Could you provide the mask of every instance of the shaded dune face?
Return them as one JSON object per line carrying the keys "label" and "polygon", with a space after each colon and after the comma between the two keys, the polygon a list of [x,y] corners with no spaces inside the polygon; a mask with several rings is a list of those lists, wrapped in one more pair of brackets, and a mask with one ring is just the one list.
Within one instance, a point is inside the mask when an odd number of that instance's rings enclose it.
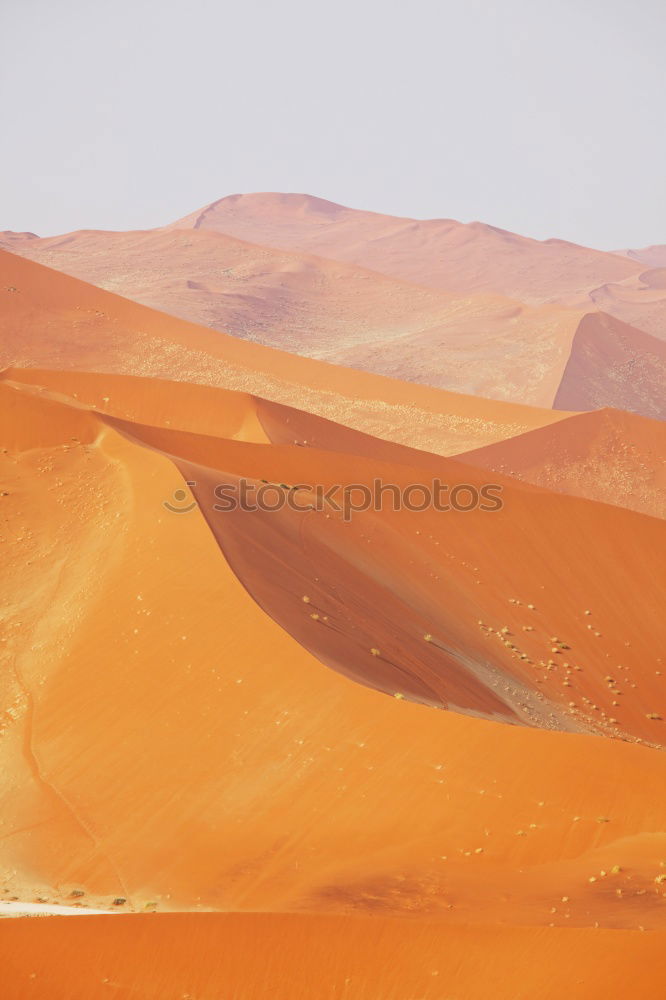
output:
{"label": "shaded dune face", "polygon": [[553,404],[555,408],[589,410],[609,405],[649,417],[663,420],[666,415],[666,402],[662,390],[666,382],[666,343],[641,332],[620,321],[600,313],[586,316],[580,325],[574,338],[569,359]]}
{"label": "shaded dune face", "polygon": [[[578,698],[586,684],[575,678],[588,656],[600,673],[606,661],[619,657],[641,672],[641,657],[648,654],[657,669],[651,640],[661,626],[640,597],[631,612],[625,607],[622,627],[612,625],[612,605],[621,598],[622,578],[605,551],[604,533],[630,533],[627,555],[639,594],[658,576],[665,541],[662,526],[645,519],[636,524],[631,514],[510,486],[500,477],[504,507],[501,511],[391,511],[359,513],[348,524],[338,511],[216,512],[214,491],[219,484],[233,486],[239,474],[276,484],[268,503],[275,504],[285,486],[390,483],[402,488],[437,477],[449,484],[470,484],[480,491],[487,478],[450,460],[434,462],[427,476],[423,467],[410,470],[309,449],[274,448],[270,457],[261,446],[234,446],[229,452],[209,442],[159,437],[159,448],[174,458],[186,479],[197,482],[192,492],[235,573],[265,610],[321,659],[360,681],[430,703],[557,728],[596,729],[614,715],[608,683],[600,706],[590,712]],[[562,600],[567,579],[574,593],[597,593],[596,575],[602,562],[607,570],[604,591],[594,602],[609,631],[588,628],[583,608],[576,610]],[[511,666],[499,665],[488,638],[503,643]],[[136,426],[131,432],[156,446],[157,439]],[[300,507],[313,497],[307,489],[295,491]],[[660,701],[662,685],[656,675],[649,683]],[[527,605],[538,603],[537,627]],[[654,734],[654,728],[638,723],[641,735]],[[506,563],[506,574],[497,571],[497,562]],[[647,614],[649,641],[643,645]],[[522,597],[506,599],[511,589]],[[570,554],[576,552],[573,575]]]}
{"label": "shaded dune face", "polygon": [[[209,523],[232,569],[259,605],[318,659],[357,681],[387,693],[408,697],[432,706],[449,707],[486,717],[518,722],[518,707],[510,703],[520,696],[530,703],[531,693],[514,679],[491,667],[484,655],[468,656],[465,651],[446,644],[452,641],[441,623],[438,632],[445,637],[424,641],[436,618],[423,607],[423,587],[405,577],[397,587],[391,584],[391,573],[396,564],[414,563],[407,535],[378,521],[354,528],[343,524],[338,516],[327,531],[322,531],[317,518],[307,519],[295,512],[220,515],[209,509]],[[219,482],[234,487],[234,477],[226,473],[207,477],[201,467],[183,463],[183,473],[201,476],[195,494],[205,500],[206,492]],[[422,556],[416,572],[436,578],[437,560],[430,562]],[[392,555],[385,563],[368,554],[370,545]]]}

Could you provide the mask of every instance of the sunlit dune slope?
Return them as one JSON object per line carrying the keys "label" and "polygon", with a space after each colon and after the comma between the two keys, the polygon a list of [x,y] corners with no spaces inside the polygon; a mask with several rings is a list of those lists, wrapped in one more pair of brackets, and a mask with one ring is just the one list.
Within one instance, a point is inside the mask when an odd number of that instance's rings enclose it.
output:
{"label": "sunlit dune slope", "polygon": [[565,996],[578,1000],[614,996],[642,998],[661,995],[664,985],[663,956],[664,934],[597,930],[442,927],[431,922],[320,916],[249,914],[166,914],[158,916],[92,917],[73,926],[67,918],[14,921],[0,940],[3,968],[9,987],[6,1000],[106,1000],[109,994],[122,1000],[173,1000],[209,996],[228,996],[238,1000],[258,1000],[273,994],[285,1000],[445,1000],[449,998],[514,1000],[519,997],[559,1000]]}
{"label": "sunlit dune slope", "polygon": [[[529,727],[557,727],[661,743],[666,707],[659,614],[649,595],[663,565],[656,519],[508,482],[499,514],[358,513],[350,524],[324,514],[215,514],[209,486],[242,475],[288,483],[390,475],[399,484],[415,479],[407,465],[335,451],[330,427],[325,449],[281,443],[287,413],[273,406],[267,421],[249,397],[222,398],[224,428],[217,436],[163,426],[168,385],[142,401],[142,422],[93,411],[81,399],[92,390],[82,377],[80,400],[63,401],[63,391],[7,381],[1,386],[4,564],[2,601],[8,610],[3,651],[1,886],[7,896],[65,900],[74,888],[99,905],[121,896],[129,907],[422,914],[450,923],[664,928],[662,861],[666,853],[663,753],[625,741]],[[106,395],[123,407],[119,378],[110,378]],[[201,506],[179,496],[184,474]],[[437,468],[455,475],[465,467],[438,457]],[[427,705],[462,709],[472,718]]]}
{"label": "sunlit dune slope", "polygon": [[617,505],[658,517],[666,517],[666,425],[617,410],[600,410],[595,412],[575,415],[550,427],[536,430],[506,441],[459,455],[461,461],[557,491]]}
{"label": "sunlit dune slope", "polygon": [[453,453],[490,443],[560,419],[562,415],[521,405],[484,400],[371,375],[277,351],[170,317],[10,253],[0,251],[0,365],[114,372],[200,382],[248,392],[309,411],[384,438],[439,453]]}

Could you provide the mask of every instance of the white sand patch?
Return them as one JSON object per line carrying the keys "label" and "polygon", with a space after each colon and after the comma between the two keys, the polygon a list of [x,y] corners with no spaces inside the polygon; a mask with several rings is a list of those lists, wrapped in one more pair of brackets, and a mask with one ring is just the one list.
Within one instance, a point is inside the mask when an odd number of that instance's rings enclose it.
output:
{"label": "white sand patch", "polygon": [[16,901],[0,901],[0,917],[13,917],[37,915],[45,916],[54,915],[63,915],[84,916],[94,914],[118,913],[123,911],[116,908],[112,910],[104,910],[66,905],[31,903]]}

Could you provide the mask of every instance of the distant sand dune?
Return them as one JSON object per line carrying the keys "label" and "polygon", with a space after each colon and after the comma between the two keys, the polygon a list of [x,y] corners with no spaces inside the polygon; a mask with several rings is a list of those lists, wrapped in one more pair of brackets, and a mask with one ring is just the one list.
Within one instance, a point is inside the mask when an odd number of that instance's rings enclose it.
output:
{"label": "distant sand dune", "polygon": [[666,400],[661,369],[636,384],[617,356],[617,338],[607,337],[591,368],[578,369],[573,388],[569,359],[592,324],[608,330],[614,318],[628,324],[624,334],[631,356],[650,370],[666,339],[666,298],[658,272],[625,254],[609,254],[557,240],[535,241],[480,223],[463,224],[450,220],[415,221],[356,211],[302,195],[257,194],[227,197],[162,229],[124,233],[85,231],[41,239],[29,234],[0,234],[0,246],[173,315],[249,341],[407,381],[489,398],[552,408],[564,397],[584,400],[568,408],[620,407],[651,417],[663,415]]}
{"label": "distant sand dune", "polygon": [[0,271],[4,288],[0,287],[0,365],[112,372],[204,383],[244,391],[299,407],[389,440],[444,454],[465,450],[562,419],[563,414],[518,404],[497,402],[374,376],[252,344],[170,317],[12,254],[0,251]]}

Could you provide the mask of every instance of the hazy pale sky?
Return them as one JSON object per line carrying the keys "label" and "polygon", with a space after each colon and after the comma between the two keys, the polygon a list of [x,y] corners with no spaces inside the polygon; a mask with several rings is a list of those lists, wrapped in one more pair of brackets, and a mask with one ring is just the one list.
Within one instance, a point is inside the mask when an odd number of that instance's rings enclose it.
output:
{"label": "hazy pale sky", "polygon": [[132,229],[162,225],[226,194],[254,191],[305,192],[356,207],[400,215],[480,220],[538,238],[555,236],[607,249],[666,242],[666,4],[659,0],[504,0],[492,4],[478,0],[281,0],[217,0],[2,0],[0,67],[2,106],[0,174],[0,229],[31,230],[45,236],[81,228]]}

